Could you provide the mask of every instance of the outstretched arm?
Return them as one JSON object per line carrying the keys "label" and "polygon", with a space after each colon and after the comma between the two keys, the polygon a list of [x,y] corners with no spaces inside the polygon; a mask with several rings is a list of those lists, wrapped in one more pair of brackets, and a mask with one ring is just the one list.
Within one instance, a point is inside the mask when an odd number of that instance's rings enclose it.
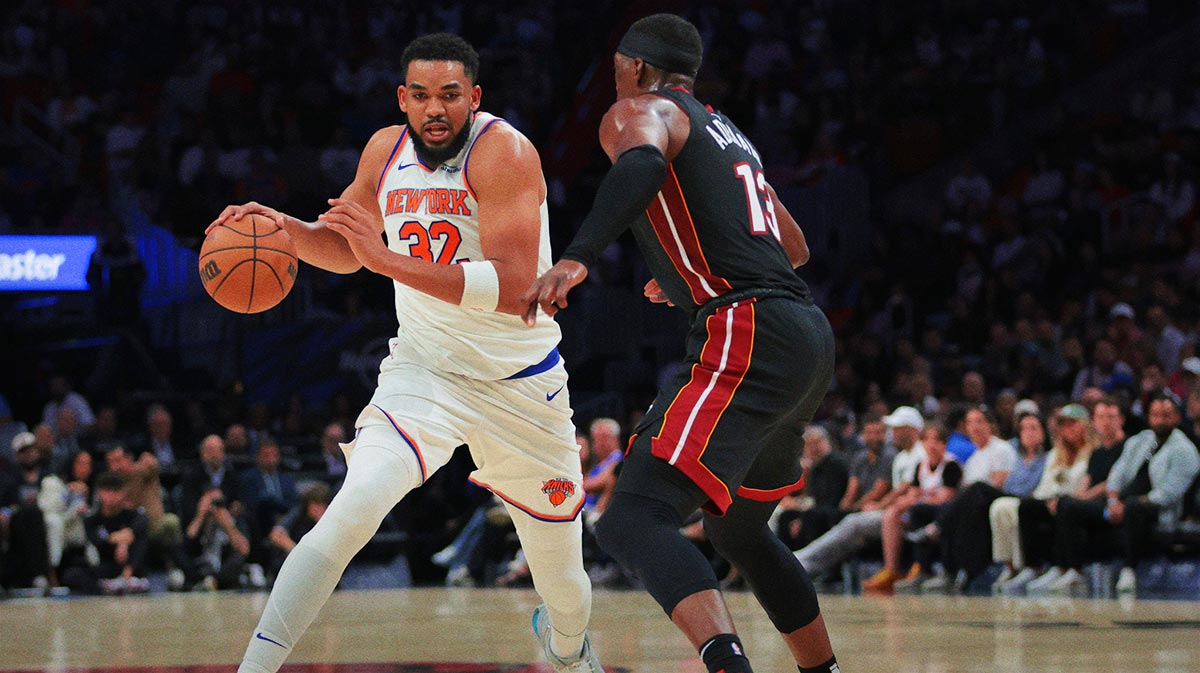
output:
{"label": "outstretched arm", "polygon": [[566,306],[568,292],[586,278],[588,266],[594,262],[602,250],[618,238],[645,211],[661,188],[665,178],[672,130],[656,105],[662,102],[650,97],[621,99],[611,107],[601,122],[600,143],[614,164],[600,185],[593,205],[572,242],[552,269],[534,282],[521,297],[526,306],[525,321],[532,326],[539,305],[549,316]]}

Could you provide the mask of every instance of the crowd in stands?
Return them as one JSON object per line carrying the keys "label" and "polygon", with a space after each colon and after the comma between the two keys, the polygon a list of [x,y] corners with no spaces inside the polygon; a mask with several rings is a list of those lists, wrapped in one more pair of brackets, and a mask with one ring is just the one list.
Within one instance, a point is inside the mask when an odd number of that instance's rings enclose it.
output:
{"label": "crowd in stands", "polygon": [[[880,2],[690,3],[709,48],[696,95],[729,114],[764,152],[769,179],[782,195],[822,186],[840,168],[859,169],[870,177],[872,231],[862,263],[841,269],[816,255],[801,272],[839,335],[835,384],[805,439],[808,488],[784,499],[776,532],[819,578],[861,553],[881,555],[884,570],[864,585],[870,590],[960,590],[998,567],[997,591],[1079,591],[1081,564],[1111,555],[1128,568],[1174,544],[1172,534],[1197,518],[1194,480],[1183,485],[1200,427],[1200,232],[1195,181],[1200,159],[1200,67],[1142,81],[1117,113],[1055,117],[1053,101],[1062,90],[1193,15],[1181,2],[905,3],[903,12]],[[425,10],[389,3],[315,3],[293,8],[245,7],[236,2],[109,2],[13,2],[0,9],[0,108],[6,121],[40,111],[52,153],[7,134],[0,169],[0,233],[99,233],[111,241],[111,258],[124,261],[122,215],[134,208],[196,247],[202,227],[221,205],[254,198],[310,219],[345,184],[369,132],[395,118],[396,46],[425,31],[459,31],[482,52],[484,105],[525,132],[546,157],[584,72],[611,47],[599,24],[618,21],[624,3],[520,3],[509,12],[460,1]],[[299,536],[319,517],[346,469],[338,444],[351,436],[355,402],[342,396],[315,410],[294,398],[279,406],[117,400],[104,388],[74,391],[67,378],[38,370],[28,390],[2,389],[21,411],[0,407],[0,476],[5,585],[119,593],[144,590],[147,569],[161,570],[178,589],[263,586]],[[464,454],[393,512],[384,525],[401,539],[416,582],[519,584],[527,579],[503,508],[461,478],[472,468]],[[614,422],[580,418],[590,520],[599,516],[642,397],[631,396]],[[1039,104],[1051,106],[1032,153],[1011,170],[982,165],[965,150]],[[905,179],[955,157],[957,169],[921,218],[893,219],[877,205]],[[315,273],[317,301],[342,314],[390,310],[390,290],[362,274],[345,280]],[[571,184],[549,173],[554,240],[559,246],[591,202],[601,155]],[[626,239],[609,252],[589,283],[640,291],[645,272]],[[588,546],[594,580],[628,582],[594,545]],[[572,390],[595,382],[572,371]],[[692,521],[688,533],[703,545],[703,527]],[[649,372],[672,365],[645,355]]]}

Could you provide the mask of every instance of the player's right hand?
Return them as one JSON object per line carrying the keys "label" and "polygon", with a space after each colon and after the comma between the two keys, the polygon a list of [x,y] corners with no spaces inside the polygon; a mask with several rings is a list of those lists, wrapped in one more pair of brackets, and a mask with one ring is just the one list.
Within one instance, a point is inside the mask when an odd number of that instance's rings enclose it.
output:
{"label": "player's right hand", "polygon": [[569,291],[583,281],[588,273],[587,267],[577,261],[562,259],[536,280],[519,297],[520,304],[527,307],[522,317],[528,327],[534,327],[539,306],[548,316],[553,316],[560,308],[566,308],[568,304],[567,297]]}
{"label": "player's right hand", "polygon": [[286,222],[286,216],[281,212],[258,203],[252,201],[245,204],[227,206],[215,220],[206,227],[205,235],[209,234],[213,229],[229,219],[238,220],[248,214],[254,214],[261,215],[276,224],[277,228],[284,229]]}

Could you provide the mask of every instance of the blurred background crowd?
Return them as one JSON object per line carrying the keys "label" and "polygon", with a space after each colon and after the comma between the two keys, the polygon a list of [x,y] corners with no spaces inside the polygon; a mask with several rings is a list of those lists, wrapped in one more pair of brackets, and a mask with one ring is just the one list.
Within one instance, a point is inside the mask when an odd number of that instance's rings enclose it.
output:
{"label": "blurred background crowd", "polygon": [[[1200,422],[1200,227],[1195,190],[1200,151],[1200,18],[1194,4],[1151,0],[957,1],[786,0],[775,2],[569,2],[305,3],[298,7],[223,1],[19,0],[0,7],[0,235],[96,235],[86,292],[1,292],[0,463],[4,585],[13,590],[146,591],[148,574],[177,589],[265,586],[292,542],[321,514],[345,467],[336,444],[350,435],[394,325],[390,281],[364,273],[341,277],[304,267],[292,294],[276,309],[252,318],[222,311],[200,289],[195,264],[204,226],[227,204],[255,200],[311,221],[352,177],[360,149],[375,128],[404,121],[395,103],[399,53],[410,38],[440,29],[460,33],[480,50],[484,109],[504,117],[538,146],[547,177],[555,253],[570,239],[607,164],[594,139],[599,118],[613,97],[610,53],[627,24],[651,10],[678,11],[699,25],[707,48],[695,95],[729,115],[762,151],[768,178],[808,235],[813,261],[799,270],[838,333],[836,378],[805,451],[814,479],[781,506],[777,529],[819,578],[859,586],[847,563],[875,563],[864,589],[999,590],[1029,568],[1048,589],[1078,592],[1083,564],[1110,559],[1116,570],[1108,588],[1145,584],[1147,560],[1196,557],[1197,493],[1192,465]],[[595,518],[618,467],[623,438],[681,359],[686,316],[641,298],[648,274],[630,237],[611,246],[559,320]],[[415,583],[518,583],[526,579],[502,509],[463,478],[472,466],[465,452],[391,514],[362,559],[385,562],[402,553]],[[936,449],[939,428],[963,475],[910,488]],[[1104,482],[1136,436],[1115,499],[1154,506],[1111,514]],[[630,583],[590,545],[596,582]],[[1010,531],[1019,560],[996,538],[976,539],[978,529]],[[1059,538],[1054,523],[1062,514],[1089,535]],[[1027,501],[1056,502],[1049,515]]]}

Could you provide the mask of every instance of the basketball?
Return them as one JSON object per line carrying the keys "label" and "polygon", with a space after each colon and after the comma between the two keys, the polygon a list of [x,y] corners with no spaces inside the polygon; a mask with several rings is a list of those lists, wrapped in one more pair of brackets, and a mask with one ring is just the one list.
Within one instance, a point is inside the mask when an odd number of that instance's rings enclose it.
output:
{"label": "basketball", "polygon": [[286,231],[277,227],[264,216],[249,214],[238,220],[229,219],[217,226],[207,236],[201,248],[199,258],[199,272],[205,290],[218,304],[232,311],[247,314],[259,313],[278,305],[292,288],[298,269],[298,260],[295,246]]}

